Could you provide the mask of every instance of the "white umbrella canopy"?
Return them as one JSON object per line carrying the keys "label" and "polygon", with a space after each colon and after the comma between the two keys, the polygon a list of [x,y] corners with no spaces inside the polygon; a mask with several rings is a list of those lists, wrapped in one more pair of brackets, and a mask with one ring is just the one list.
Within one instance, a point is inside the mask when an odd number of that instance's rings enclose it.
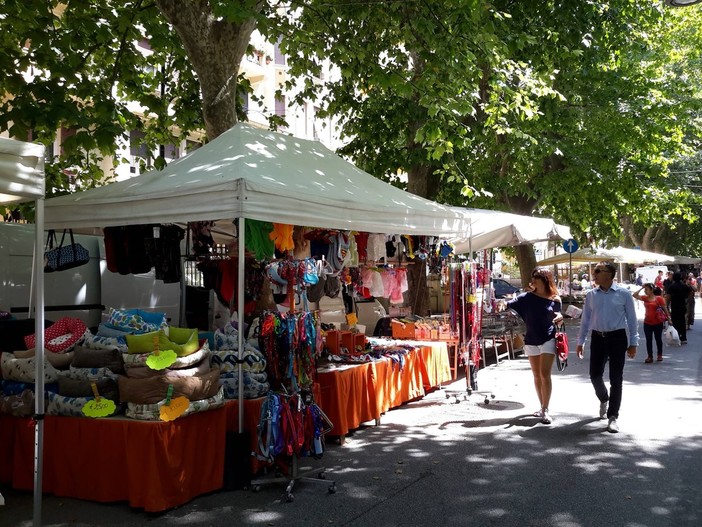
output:
{"label": "white umbrella canopy", "polygon": [[659,263],[668,264],[695,265],[699,265],[702,264],[702,259],[698,257],[694,257],[678,255],[670,256],[670,259],[663,260]]}
{"label": "white umbrella canopy", "polygon": [[454,246],[454,252],[458,254],[485,249],[528,244],[557,239],[569,239],[571,235],[569,227],[557,224],[550,218],[541,218],[515,214],[501,211],[459,208],[467,212],[472,221],[469,232],[462,237],[449,240]]}
{"label": "white umbrella canopy", "polygon": [[570,262],[581,264],[602,261],[610,261],[616,263],[627,263],[638,264],[662,262],[672,257],[663,254],[621,247],[617,247],[612,249],[606,249],[598,248],[594,249],[588,248],[581,249],[571,254],[567,253],[563,253],[537,262],[537,265],[544,266],[569,263]]}

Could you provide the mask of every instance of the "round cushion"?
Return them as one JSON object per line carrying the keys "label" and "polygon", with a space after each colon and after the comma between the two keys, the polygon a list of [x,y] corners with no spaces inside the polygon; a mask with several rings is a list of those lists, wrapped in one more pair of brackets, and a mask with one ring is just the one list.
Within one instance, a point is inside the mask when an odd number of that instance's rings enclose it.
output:
{"label": "round cushion", "polygon": [[[44,335],[44,346],[46,350],[56,353],[64,353],[71,350],[80,341],[84,338],[87,331],[87,328],[84,322],[77,318],[65,317],[60,319],[46,329]],[[34,334],[25,336],[24,340],[27,348],[34,348],[36,344],[36,336]]]}

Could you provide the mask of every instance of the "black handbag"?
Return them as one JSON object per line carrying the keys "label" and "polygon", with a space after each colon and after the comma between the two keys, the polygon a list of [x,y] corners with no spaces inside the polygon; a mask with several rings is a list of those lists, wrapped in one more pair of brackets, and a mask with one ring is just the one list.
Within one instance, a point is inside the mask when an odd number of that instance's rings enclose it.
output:
{"label": "black handbag", "polygon": [[54,230],[50,230],[48,234],[45,255],[45,263],[44,272],[62,271],[77,267],[86,264],[90,261],[90,256],[88,250],[80,244],[75,242],[72,230],[68,229],[71,244],[64,245],[66,234],[66,230],[64,230],[60,243],[56,244],[56,234]]}

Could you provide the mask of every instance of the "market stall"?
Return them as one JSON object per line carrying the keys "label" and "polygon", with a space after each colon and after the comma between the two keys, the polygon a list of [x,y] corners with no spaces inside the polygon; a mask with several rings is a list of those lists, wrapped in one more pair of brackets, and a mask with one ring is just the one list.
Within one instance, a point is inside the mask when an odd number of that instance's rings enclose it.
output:
{"label": "market stall", "polygon": [[[469,215],[401,191],[363,172],[317,143],[238,124],[226,133],[186,157],[174,162],[161,172],[154,172],[107,186],[49,200],[47,204],[47,227],[58,229],[70,228],[84,232],[101,232],[104,228],[145,225],[184,224],[204,221],[213,222],[213,235],[236,235],[237,242],[233,248],[237,256],[246,254],[246,236],[251,222],[272,222],[283,225],[313,225],[345,233],[351,228],[366,232],[440,236],[447,237],[465,231],[470,223]],[[239,357],[230,363],[239,363],[237,416],[239,433],[245,432],[248,408],[244,396],[243,368],[245,346],[243,331],[229,336],[235,339]],[[234,312],[244,313],[245,258],[236,258],[237,271],[234,276],[238,285]],[[416,393],[420,394],[424,386],[419,372]]]}

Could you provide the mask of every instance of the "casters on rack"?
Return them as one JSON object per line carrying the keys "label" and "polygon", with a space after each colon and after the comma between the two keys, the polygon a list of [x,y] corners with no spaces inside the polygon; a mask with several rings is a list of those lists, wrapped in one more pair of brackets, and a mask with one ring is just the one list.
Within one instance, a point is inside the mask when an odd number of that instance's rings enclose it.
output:
{"label": "casters on rack", "polygon": [[302,482],[319,483],[327,485],[327,490],[329,494],[336,494],[336,485],[334,480],[327,480],[327,475],[325,469],[310,470],[304,473],[299,472],[299,465],[297,456],[292,456],[289,474],[284,476],[280,471],[276,470],[275,477],[268,479],[260,479],[252,481],[250,489],[254,492],[259,492],[262,485],[273,483],[287,483],[286,487],[283,493],[286,502],[290,502],[294,501],[293,489],[297,482]]}

